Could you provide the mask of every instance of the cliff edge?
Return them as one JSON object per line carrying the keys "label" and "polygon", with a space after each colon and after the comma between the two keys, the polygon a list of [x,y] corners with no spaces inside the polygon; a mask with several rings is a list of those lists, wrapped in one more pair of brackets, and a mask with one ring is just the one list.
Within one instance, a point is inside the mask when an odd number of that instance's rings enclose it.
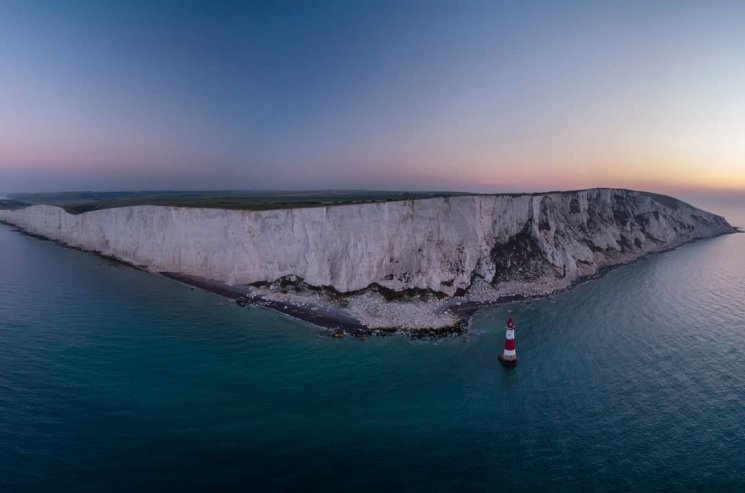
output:
{"label": "cliff edge", "polygon": [[453,327],[461,322],[451,307],[462,302],[490,303],[512,298],[546,295],[593,276],[602,269],[633,261],[649,253],[668,250],[695,239],[735,232],[725,219],[673,198],[650,193],[616,189],[593,189],[557,193],[467,196],[312,208],[251,211],[144,206],[114,208],[72,215],[57,207],[41,205],[15,210],[0,210],[0,219],[27,232],[118,259],[157,272],[167,272],[220,282],[250,298],[313,308],[330,307],[372,329]]}

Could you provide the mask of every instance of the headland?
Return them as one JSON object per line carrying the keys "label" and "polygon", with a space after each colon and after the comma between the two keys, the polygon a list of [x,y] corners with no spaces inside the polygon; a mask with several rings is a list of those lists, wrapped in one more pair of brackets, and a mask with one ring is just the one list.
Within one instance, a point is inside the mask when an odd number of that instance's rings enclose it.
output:
{"label": "headland", "polygon": [[58,206],[17,204],[0,212],[0,220],[33,234],[114,259],[234,298],[241,304],[265,306],[329,329],[334,334],[370,335],[402,331],[416,335],[441,335],[466,331],[468,317],[481,305],[547,296],[652,253],[666,251],[693,240],[736,232],[725,219],[665,195],[620,189],[593,189],[576,191],[521,194],[438,196],[408,200],[390,200],[252,210],[144,205],[104,208],[73,214]]}

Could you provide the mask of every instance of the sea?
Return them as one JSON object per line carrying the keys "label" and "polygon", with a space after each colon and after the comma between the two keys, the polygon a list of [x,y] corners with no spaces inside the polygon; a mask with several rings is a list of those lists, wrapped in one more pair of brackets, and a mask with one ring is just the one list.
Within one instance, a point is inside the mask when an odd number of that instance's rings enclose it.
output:
{"label": "sea", "polygon": [[[568,292],[536,301],[498,306],[477,312],[467,335],[420,340],[404,336],[333,339],[311,325],[262,308],[242,308],[215,294],[22,234],[0,224],[0,492],[299,491],[348,492],[421,491],[557,492],[596,491],[745,491],[745,233],[701,240],[611,271]],[[506,317],[515,318],[518,366],[508,371],[498,364]],[[745,226],[745,206],[720,211],[733,223]]]}

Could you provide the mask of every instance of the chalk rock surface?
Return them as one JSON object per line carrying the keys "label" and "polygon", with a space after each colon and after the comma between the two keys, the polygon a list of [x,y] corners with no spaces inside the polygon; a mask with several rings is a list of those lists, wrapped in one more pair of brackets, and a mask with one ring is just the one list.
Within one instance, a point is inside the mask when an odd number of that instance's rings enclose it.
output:
{"label": "chalk rock surface", "polygon": [[[566,288],[580,280],[595,275],[600,269],[634,260],[649,253],[667,250],[691,240],[733,232],[733,228],[721,217],[696,208],[671,197],[619,189],[592,189],[580,191],[534,194],[469,196],[309,208],[252,211],[144,206],[113,208],[72,215],[58,207],[42,205],[16,210],[0,210],[0,219],[28,232],[119,259],[158,272],[175,272],[256,288],[265,296],[281,296],[273,284],[302,286],[294,291],[299,297],[310,289],[353,300],[348,311],[371,327],[450,325],[453,320],[436,312],[445,300],[492,302],[508,297],[545,295]],[[432,312],[433,317],[421,317],[422,303]],[[385,301],[395,300],[396,310],[385,310]],[[356,307],[353,299],[366,300],[363,307]],[[378,306],[371,306],[370,298],[379,299]],[[407,299],[411,305],[411,317],[406,312]]]}

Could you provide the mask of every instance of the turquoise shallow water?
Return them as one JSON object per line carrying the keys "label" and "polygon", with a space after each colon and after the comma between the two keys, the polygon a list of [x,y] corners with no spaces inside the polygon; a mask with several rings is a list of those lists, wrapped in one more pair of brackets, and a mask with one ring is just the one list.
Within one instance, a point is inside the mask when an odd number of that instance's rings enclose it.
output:
{"label": "turquoise shallow water", "polygon": [[[210,293],[19,234],[0,225],[0,491],[156,491],[211,490],[438,491],[744,491],[745,482],[745,234],[696,242],[665,254],[651,256],[557,297],[479,312],[468,336],[420,342],[403,337],[335,340],[321,335],[311,326],[262,309],[243,309]],[[517,321],[518,368],[507,372],[496,363],[508,311]]]}

